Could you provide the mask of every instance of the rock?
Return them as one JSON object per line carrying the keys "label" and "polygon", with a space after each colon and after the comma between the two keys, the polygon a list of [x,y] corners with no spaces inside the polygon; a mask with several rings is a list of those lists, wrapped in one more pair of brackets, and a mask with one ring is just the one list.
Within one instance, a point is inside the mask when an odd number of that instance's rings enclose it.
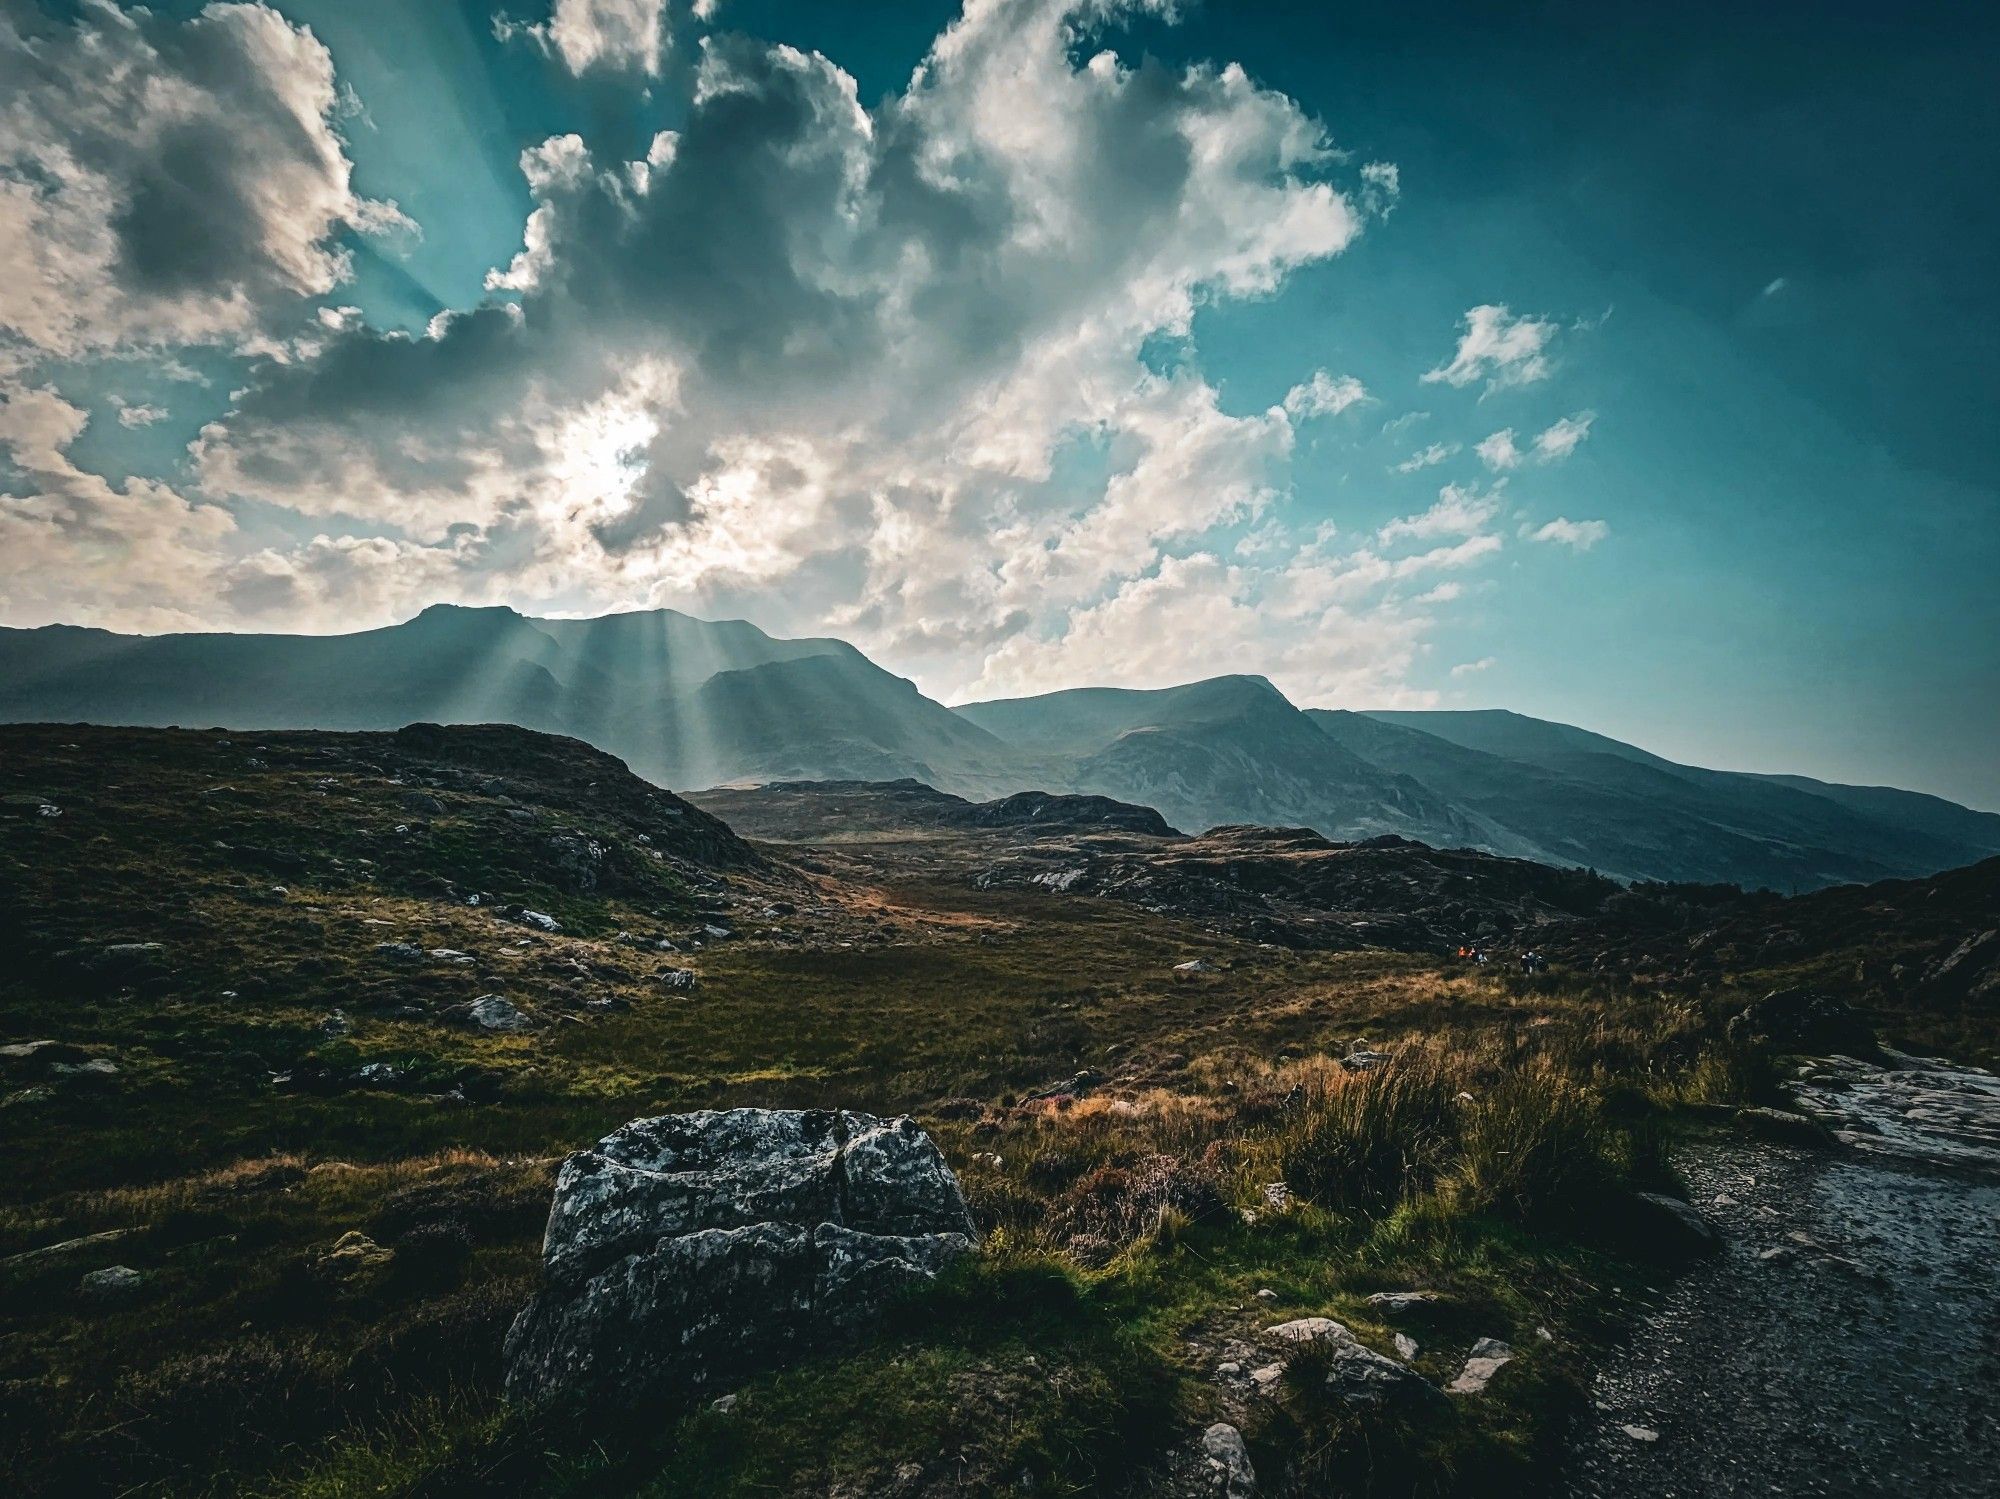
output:
{"label": "rock", "polygon": [[404,792],[400,799],[401,807],[410,812],[431,816],[443,815],[447,810],[446,804],[438,797],[432,794],[420,791]]}
{"label": "rock", "polygon": [[1265,1336],[1281,1341],[1303,1345],[1325,1340],[1340,1341],[1352,1341],[1352,1334],[1344,1325],[1323,1316],[1310,1316],[1279,1324],[1265,1330]]}
{"label": "rock", "polygon": [[54,1062],[49,1067],[50,1073],[57,1076],[116,1076],[120,1070],[116,1064],[107,1058],[91,1058],[78,1063]]}
{"label": "rock", "polygon": [[374,950],[378,956],[399,961],[413,962],[422,960],[426,955],[424,950],[412,943],[396,941],[376,943]]}
{"label": "rock", "polygon": [[662,988],[672,991],[689,992],[697,988],[698,976],[693,970],[682,968],[669,968],[658,973],[657,979]]}
{"label": "rock", "polygon": [[1620,1427],[1621,1432],[1632,1440],[1643,1443],[1653,1443],[1659,1439],[1658,1431],[1644,1426],[1633,1424],[1625,1424]]}
{"label": "rock", "polygon": [[733,1392],[717,1398],[710,1403],[710,1411],[720,1415],[727,1415],[733,1413],[741,1398],[737,1393]]}
{"label": "rock", "polygon": [[1250,1379],[1260,1388],[1268,1389],[1274,1387],[1282,1377],[1284,1366],[1278,1362],[1256,1368],[1250,1372]]}
{"label": "rock", "polygon": [[346,1015],[340,1009],[335,1009],[322,1018],[319,1025],[319,1030],[322,1035],[329,1038],[336,1038],[349,1034],[352,1028],[351,1023]]}
{"label": "rock", "polygon": [[84,1296],[97,1300],[124,1299],[140,1289],[148,1278],[145,1273],[124,1265],[114,1265],[86,1273],[79,1282],[79,1290]]}
{"label": "rock", "polygon": [[80,961],[81,977],[101,990],[110,991],[155,983],[164,977],[165,946],[159,942],[109,944],[84,956]]}
{"label": "rock", "polygon": [[1261,1288],[1255,1294],[1257,1299],[1267,1301],[1274,1301],[1278,1299],[1276,1292],[1268,1288]]}
{"label": "rock", "polygon": [[1392,1341],[1399,1357],[1406,1361],[1414,1359],[1419,1350],[1419,1346],[1415,1340],[1407,1334],[1399,1331],[1392,1335]]}
{"label": "rock", "polygon": [[1685,1201],[1658,1193],[1636,1192],[1629,1196],[1634,1244],[1655,1254],[1675,1258],[1693,1258],[1713,1254],[1721,1248],[1721,1240],[1716,1231],[1698,1211]]}
{"label": "rock", "polygon": [[1210,1470],[1209,1493],[1219,1499],[1250,1499],[1256,1492],[1255,1472],[1240,1431],[1231,1424],[1218,1422],[1208,1427],[1203,1435],[1202,1444]]}
{"label": "rock", "polygon": [[332,1248],[314,1262],[314,1268],[325,1278],[344,1281],[370,1278],[386,1268],[394,1258],[394,1252],[377,1243],[358,1230],[349,1230],[341,1235]]}
{"label": "rock", "polygon": [[1177,975],[1190,976],[1212,971],[1213,965],[1205,959],[1197,958],[1173,965],[1172,971]]}
{"label": "rock", "polygon": [[1460,1373],[1447,1388],[1450,1394],[1475,1394],[1483,1391],[1499,1369],[1514,1358],[1514,1351],[1508,1344],[1492,1338],[1482,1338],[1473,1346]]}
{"label": "rock", "polygon": [[507,1033],[517,1033],[533,1030],[535,1023],[532,1018],[503,996],[496,994],[488,994],[473,1000],[468,1007],[467,1013],[473,1023],[485,1030]]}
{"label": "rock", "polygon": [[1326,1342],[1329,1364],[1325,1386],[1334,1397],[1353,1405],[1412,1405],[1441,1402],[1445,1397],[1438,1388],[1399,1362],[1350,1340]]}
{"label": "rock", "polygon": [[1367,1304],[1380,1315],[1386,1318],[1399,1318],[1422,1310],[1436,1303],[1442,1299],[1437,1292],[1417,1291],[1374,1292],[1367,1299]]}
{"label": "rock", "polygon": [[1751,1004],[1725,1024],[1725,1035],[1737,1042],[1761,1041],[1784,1053],[1841,1052],[1863,1057],[1874,1056],[1877,1043],[1872,1029],[1843,1001],[1810,988],[1776,990]]}
{"label": "rock", "polygon": [[1751,1106],[1737,1109],[1734,1122],[1738,1128],[1756,1138],[1814,1149],[1834,1149],[1839,1143],[1832,1132],[1819,1121],[1806,1115],[1769,1107]]}
{"label": "rock", "polygon": [[558,933],[562,930],[560,923],[553,917],[548,914],[524,908],[519,915],[520,922],[545,932]]}
{"label": "rock", "polygon": [[475,960],[472,956],[462,951],[444,947],[429,950],[427,956],[436,961],[470,966]]}
{"label": "rock", "polygon": [[0,1045],[0,1058],[10,1062],[38,1060],[48,1057],[52,1053],[60,1053],[66,1049],[66,1044],[50,1039],[37,1040]]}
{"label": "rock", "polygon": [[563,893],[577,895],[590,893],[598,888],[607,864],[607,852],[604,846],[588,836],[567,830],[561,830],[550,835],[547,845],[548,859],[543,871],[550,883]]}
{"label": "rock", "polygon": [[973,1244],[976,1232],[956,1181],[931,1139],[914,1123],[843,1111],[734,1109],[636,1120],[566,1160],[558,1178],[543,1248],[544,1288],[510,1329],[505,1348],[508,1393],[527,1402],[580,1390],[621,1403],[686,1393],[779,1364],[805,1351],[836,1344],[877,1317],[893,1298],[930,1280]]}

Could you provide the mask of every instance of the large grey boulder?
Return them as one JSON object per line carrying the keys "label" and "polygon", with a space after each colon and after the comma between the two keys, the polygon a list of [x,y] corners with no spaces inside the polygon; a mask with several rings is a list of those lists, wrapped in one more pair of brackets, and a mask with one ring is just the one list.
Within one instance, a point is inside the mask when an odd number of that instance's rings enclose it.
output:
{"label": "large grey boulder", "polygon": [[575,1391],[624,1400],[652,1394],[683,1395],[766,1368],[854,1333],[895,1297],[933,1277],[974,1242],[975,1230],[955,1178],[931,1139],[908,1118],[887,1120],[848,1111],[734,1109],[635,1120],[567,1160],[559,1174],[543,1249],[544,1288],[510,1329],[505,1351],[509,1395],[530,1402]]}

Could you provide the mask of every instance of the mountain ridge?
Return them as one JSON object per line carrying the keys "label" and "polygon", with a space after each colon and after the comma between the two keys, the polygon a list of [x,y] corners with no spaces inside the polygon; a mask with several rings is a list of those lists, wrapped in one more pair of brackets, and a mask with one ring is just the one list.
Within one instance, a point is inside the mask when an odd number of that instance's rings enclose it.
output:
{"label": "mountain ridge", "polygon": [[196,633],[136,636],[71,625],[0,629],[0,720],[372,731],[419,723],[504,723],[579,738],[623,759],[648,780],[684,788],[794,780],[917,781],[977,802],[1026,792],[1101,797],[1149,808],[1190,833],[1231,823],[1300,826],[1344,842],[1388,834],[1642,880],[1721,882],[1788,891],[1933,873],[2000,853],[2000,818],[1919,793],[1686,766],[1594,732],[1506,711],[1299,709],[1265,677],[1230,673],[1160,689],[1093,687],[947,707],[837,637],[776,638],[746,620],[706,621],[669,608],[573,619],[535,618],[508,607],[437,604],[398,624],[340,635]]}

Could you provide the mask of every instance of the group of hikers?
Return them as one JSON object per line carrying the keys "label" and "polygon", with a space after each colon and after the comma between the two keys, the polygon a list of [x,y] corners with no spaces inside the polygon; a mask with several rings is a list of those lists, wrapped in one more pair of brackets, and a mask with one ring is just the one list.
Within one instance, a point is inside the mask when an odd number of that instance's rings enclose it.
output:
{"label": "group of hikers", "polygon": [[[1519,955],[1520,970],[1525,976],[1548,970],[1547,959],[1536,950],[1523,950]],[[1486,949],[1474,946],[1460,945],[1455,952],[1458,960],[1467,961],[1484,967],[1489,961],[1489,954]]]}

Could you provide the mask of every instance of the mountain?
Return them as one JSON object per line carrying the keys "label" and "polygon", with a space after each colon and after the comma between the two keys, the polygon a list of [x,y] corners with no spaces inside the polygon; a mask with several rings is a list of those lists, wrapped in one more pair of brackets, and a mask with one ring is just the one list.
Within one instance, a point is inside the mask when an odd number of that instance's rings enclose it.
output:
{"label": "mountain", "polygon": [[1620,877],[1723,882],[1791,891],[1920,875],[1972,863],[2000,852],[2000,817],[1904,790],[1839,786],[1795,776],[1764,776],[1682,765],[1602,735],[1501,710],[1342,712],[1314,710],[1309,715],[1323,732],[1373,763],[1406,770],[1446,799],[1523,839],[1532,857],[1593,867]]}
{"label": "mountain", "polygon": [[1009,758],[997,741],[837,639],[776,639],[742,621],[707,622],[665,609],[578,620],[532,619],[505,608],[432,607],[401,625],[334,637],[198,634],[137,637],[65,626],[0,631],[0,721],[90,721],[122,724],[380,730],[415,722],[503,722],[578,737],[620,756],[641,774],[674,786],[805,776],[868,779],[914,776],[973,792],[1021,789],[1004,774]]}
{"label": "mountain", "polygon": [[1598,871],[1626,880],[1721,882],[1785,891],[1925,875],[2000,854],[2000,817],[1911,792],[1688,767],[1590,731],[1505,712],[1302,712],[1262,677],[1225,676],[1160,690],[1090,688],[946,708],[837,638],[778,639],[743,621],[708,622],[666,609],[583,619],[535,619],[506,608],[433,607],[398,625],[339,636],[192,634],[141,637],[68,626],[0,630],[0,720],[372,731],[416,723],[505,723],[586,740],[659,784],[688,788],[791,781],[918,782],[979,803],[1021,792],[1102,797],[1151,809],[1190,834],[1232,824],[1309,828],[1329,839],[1359,842],[1385,834]]}
{"label": "mountain", "polygon": [[1196,829],[1235,823],[1311,827],[1331,837],[1357,840],[1391,832],[1442,844],[1484,844],[1484,829],[1414,778],[1392,766],[1369,763],[1323,733],[1266,680],[1249,676],[1228,676],[1162,690],[1082,689],[960,706],[957,712],[1025,755],[1056,762],[1066,788],[1155,807],[1175,826]]}

